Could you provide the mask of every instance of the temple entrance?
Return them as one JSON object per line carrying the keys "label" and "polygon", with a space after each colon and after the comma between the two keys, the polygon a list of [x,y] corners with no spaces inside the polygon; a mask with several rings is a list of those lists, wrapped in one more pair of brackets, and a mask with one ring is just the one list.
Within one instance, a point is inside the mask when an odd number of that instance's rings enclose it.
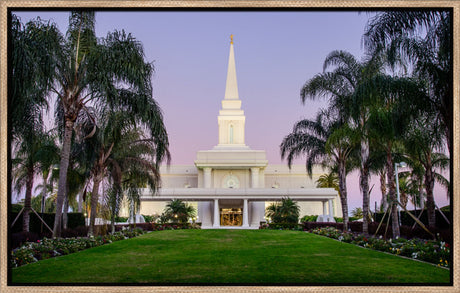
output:
{"label": "temple entrance", "polygon": [[220,225],[223,226],[242,226],[243,219],[242,210],[241,208],[221,208],[220,211]]}

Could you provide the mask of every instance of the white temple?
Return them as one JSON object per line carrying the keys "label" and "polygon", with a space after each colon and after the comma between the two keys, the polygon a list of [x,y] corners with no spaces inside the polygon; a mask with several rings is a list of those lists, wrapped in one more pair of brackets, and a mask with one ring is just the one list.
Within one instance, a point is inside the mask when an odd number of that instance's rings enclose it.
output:
{"label": "white temple", "polygon": [[233,41],[233,36],[231,36],[229,59],[225,94],[218,117],[218,144],[210,150],[198,151],[194,165],[175,165],[161,167],[162,185],[158,195],[152,195],[149,189],[143,190],[140,213],[146,215],[161,214],[167,202],[173,199],[181,199],[195,206],[198,211],[197,222],[201,223],[202,228],[232,228],[257,229],[261,221],[265,221],[265,207],[272,202],[280,200],[284,197],[288,197],[298,202],[301,209],[300,216],[309,215],[321,215],[322,221],[334,221],[333,216],[341,217],[340,199],[335,189],[327,188],[315,188],[315,181],[324,171],[320,168],[315,168],[312,180],[306,174],[305,165],[293,165],[291,169],[284,165],[269,165],[264,150],[253,150],[245,144],[245,117],[238,91]]}

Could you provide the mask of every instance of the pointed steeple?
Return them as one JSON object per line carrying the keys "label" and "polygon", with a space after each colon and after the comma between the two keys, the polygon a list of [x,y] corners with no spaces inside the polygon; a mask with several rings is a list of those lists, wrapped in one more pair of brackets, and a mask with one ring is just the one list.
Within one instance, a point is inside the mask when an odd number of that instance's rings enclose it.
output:
{"label": "pointed steeple", "polygon": [[218,120],[219,126],[219,142],[217,148],[240,148],[249,149],[245,144],[244,132],[245,134],[245,119],[244,112],[241,108],[242,101],[239,98],[237,85],[235,61],[233,45],[233,35],[231,35],[230,49],[227,76],[226,87],[224,99],[222,101],[222,108],[219,112]]}
{"label": "pointed steeple", "polygon": [[231,35],[230,49],[228,65],[227,77],[225,94],[224,99],[227,100],[239,100],[238,91],[236,73],[233,42],[233,35]]}

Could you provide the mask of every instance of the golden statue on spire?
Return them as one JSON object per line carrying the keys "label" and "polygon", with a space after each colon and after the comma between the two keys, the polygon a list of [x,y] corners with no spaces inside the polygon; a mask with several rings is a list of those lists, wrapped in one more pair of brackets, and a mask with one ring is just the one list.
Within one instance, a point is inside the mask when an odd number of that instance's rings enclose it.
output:
{"label": "golden statue on spire", "polygon": [[233,44],[233,34],[230,35],[231,42],[229,43]]}

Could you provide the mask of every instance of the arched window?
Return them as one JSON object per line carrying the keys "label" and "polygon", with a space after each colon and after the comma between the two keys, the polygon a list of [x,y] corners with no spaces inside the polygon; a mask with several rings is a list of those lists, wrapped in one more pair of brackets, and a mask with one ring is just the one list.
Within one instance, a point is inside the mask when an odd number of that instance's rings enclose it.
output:
{"label": "arched window", "polygon": [[229,132],[229,143],[232,144],[233,142],[233,125],[230,125]]}

